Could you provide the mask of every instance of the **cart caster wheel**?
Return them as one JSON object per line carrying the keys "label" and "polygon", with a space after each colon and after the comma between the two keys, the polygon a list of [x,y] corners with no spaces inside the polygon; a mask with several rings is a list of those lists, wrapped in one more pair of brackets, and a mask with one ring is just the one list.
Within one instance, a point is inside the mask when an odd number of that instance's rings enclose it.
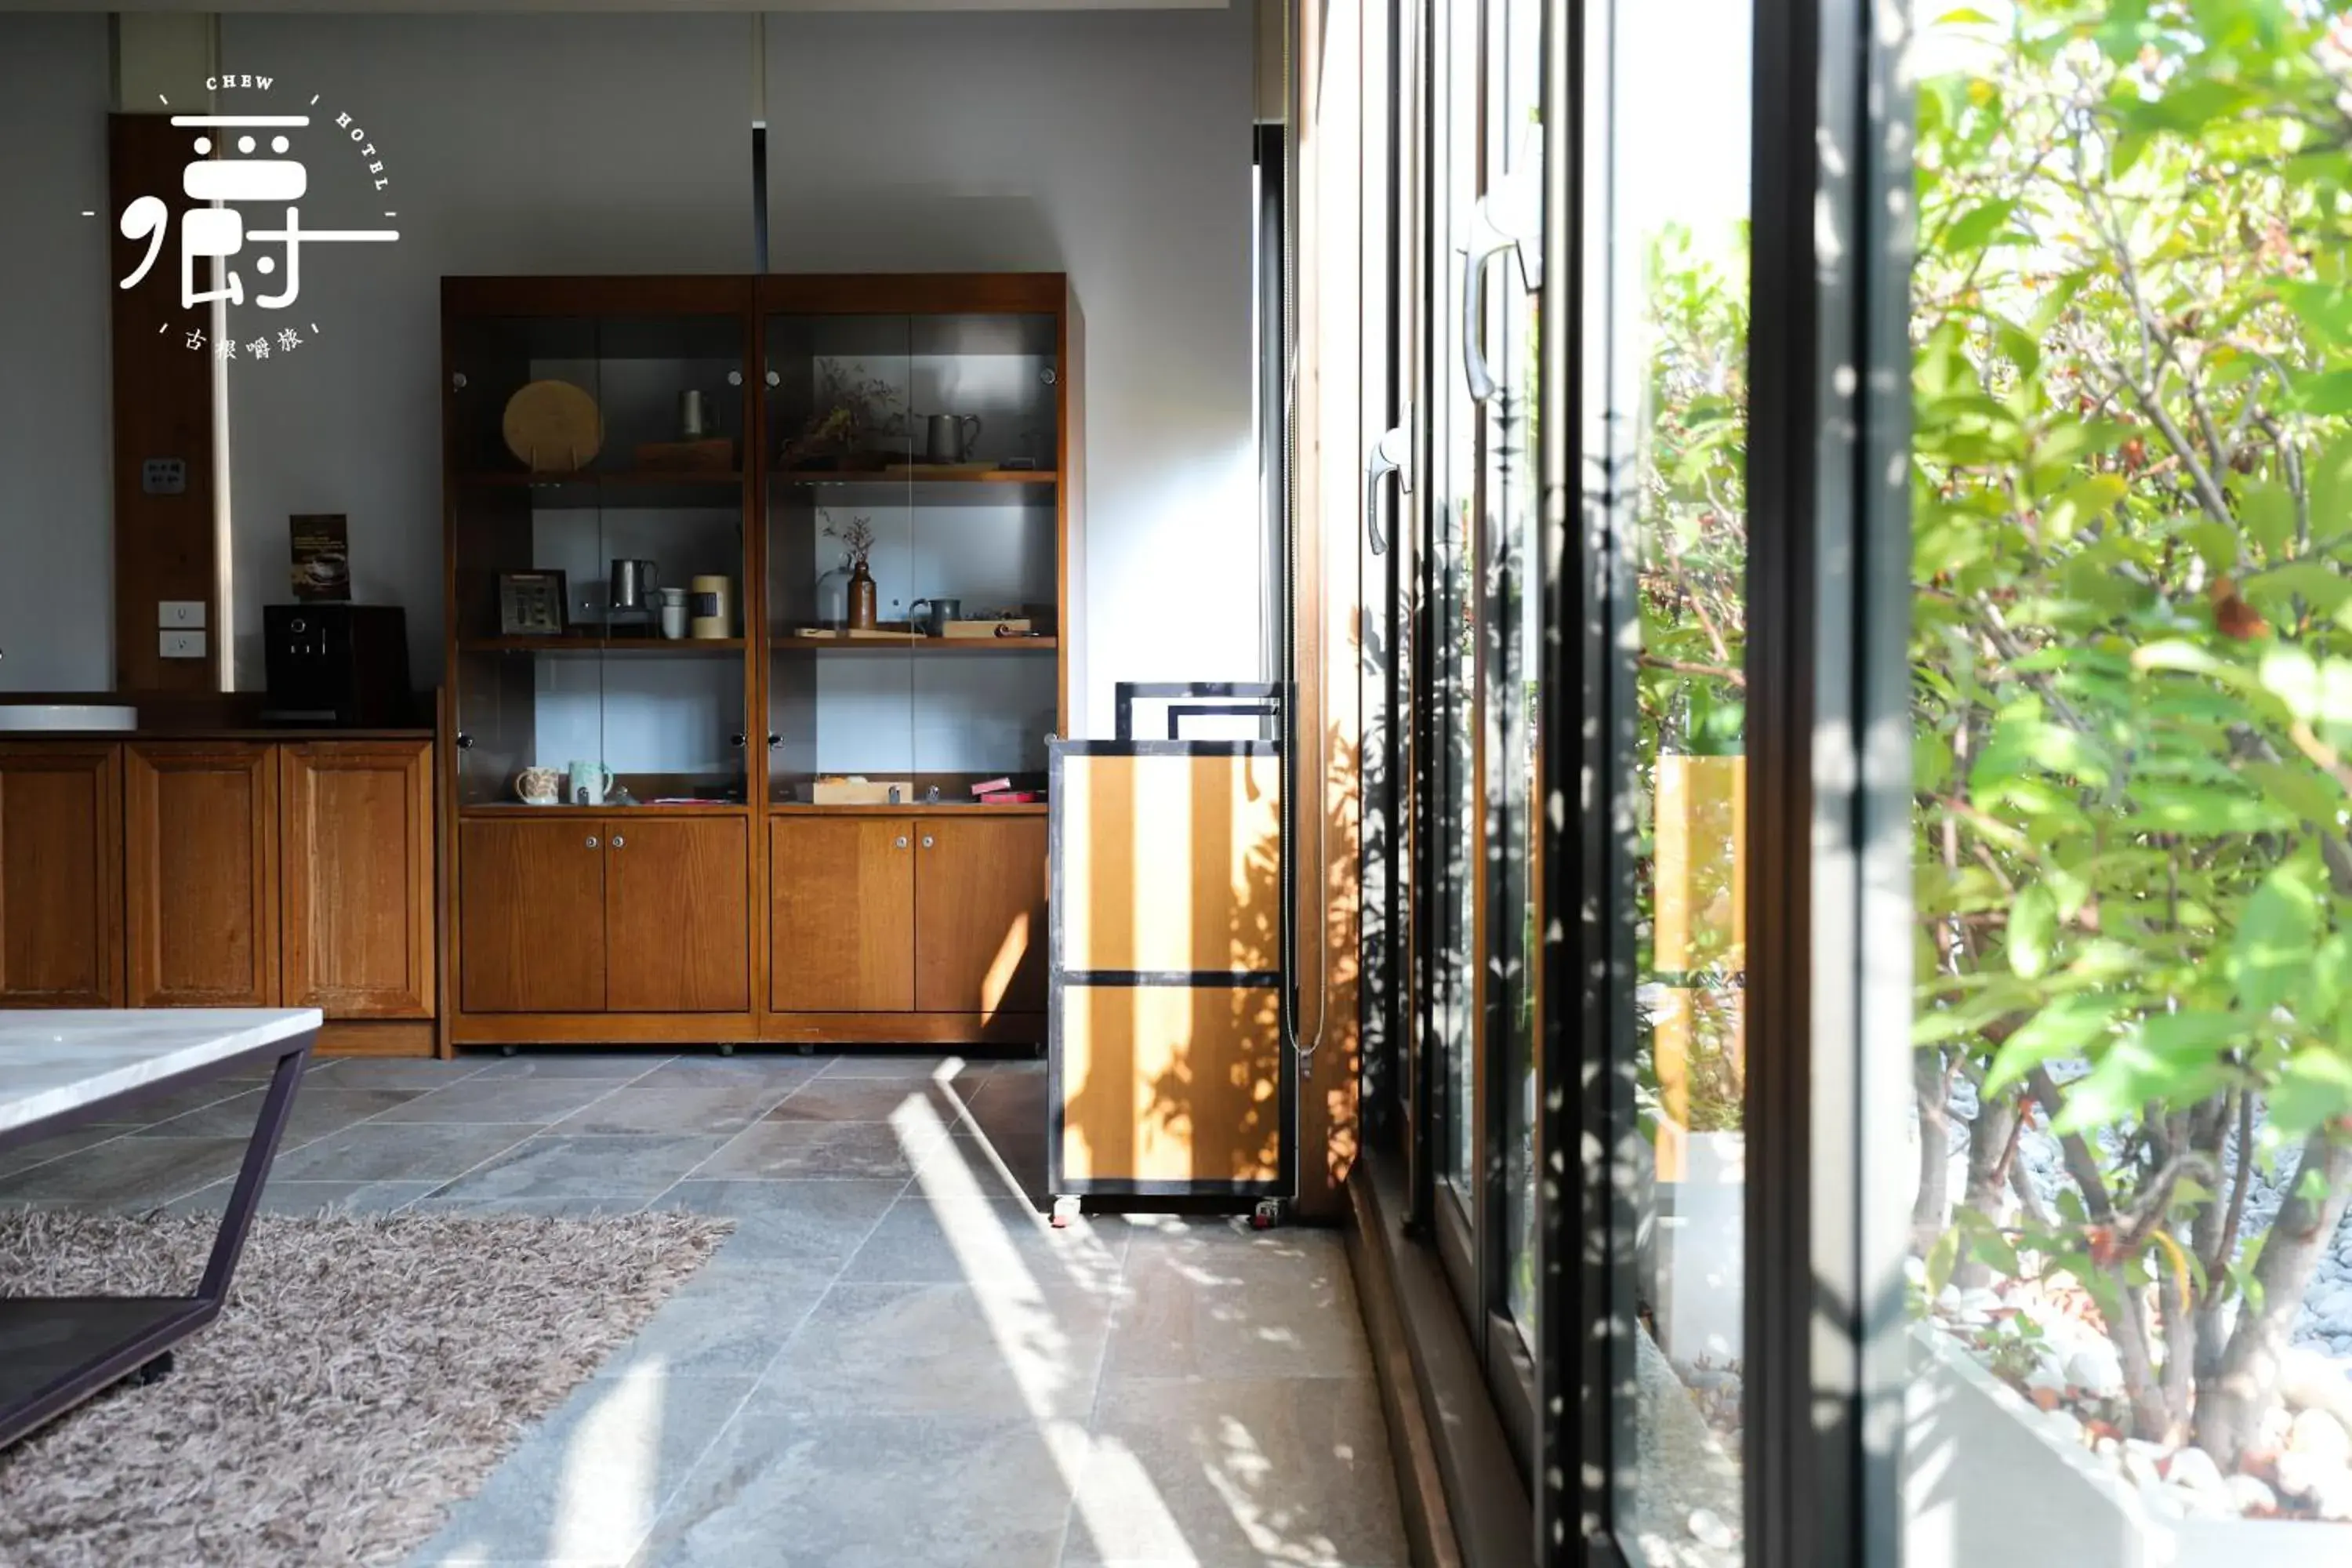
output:
{"label": "cart caster wheel", "polygon": [[719,1055],[723,1058],[732,1057],[735,1053],[735,1047],[730,1043],[719,1043],[717,1047]]}
{"label": "cart caster wheel", "polygon": [[814,1045],[810,1043],[803,1043],[796,1046],[797,1053],[803,1057],[810,1057],[814,1055]]}
{"label": "cart caster wheel", "polygon": [[173,1372],[174,1366],[173,1352],[166,1351],[141,1366],[125,1378],[125,1382],[135,1386],[142,1386],[159,1382]]}
{"label": "cart caster wheel", "polygon": [[499,1047],[499,1054],[502,1058],[513,1058],[517,1053],[517,1047],[513,1045],[508,1044]]}
{"label": "cart caster wheel", "polygon": [[1066,1229],[1081,1213],[1082,1200],[1077,1196],[1057,1195],[1052,1201],[1050,1222],[1052,1228]]}
{"label": "cart caster wheel", "polygon": [[1255,1230],[1269,1230],[1279,1225],[1284,1217],[1284,1204],[1279,1198],[1258,1199],[1250,1216],[1250,1226]]}
{"label": "cart caster wheel", "polygon": [[1047,1047],[1043,1042],[1032,1046],[1031,1054],[1033,1059],[1044,1060],[1047,1054]]}

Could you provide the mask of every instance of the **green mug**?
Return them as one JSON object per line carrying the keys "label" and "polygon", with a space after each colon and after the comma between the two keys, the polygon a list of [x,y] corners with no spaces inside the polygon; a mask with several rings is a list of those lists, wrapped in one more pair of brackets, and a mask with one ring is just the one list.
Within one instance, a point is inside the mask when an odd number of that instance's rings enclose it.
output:
{"label": "green mug", "polygon": [[566,799],[570,804],[591,805],[603,804],[615,776],[611,769],[602,763],[574,760],[569,763]]}

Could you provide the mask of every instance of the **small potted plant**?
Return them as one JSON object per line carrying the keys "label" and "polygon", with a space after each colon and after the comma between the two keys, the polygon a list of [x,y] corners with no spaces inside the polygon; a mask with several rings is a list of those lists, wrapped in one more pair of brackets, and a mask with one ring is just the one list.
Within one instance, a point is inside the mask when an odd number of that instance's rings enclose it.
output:
{"label": "small potted plant", "polygon": [[828,512],[819,510],[824,521],[823,536],[839,541],[846,554],[851,572],[847,585],[847,626],[852,629],[872,629],[877,623],[877,590],[869,570],[869,559],[876,537],[869,517],[854,517],[845,527],[835,527]]}

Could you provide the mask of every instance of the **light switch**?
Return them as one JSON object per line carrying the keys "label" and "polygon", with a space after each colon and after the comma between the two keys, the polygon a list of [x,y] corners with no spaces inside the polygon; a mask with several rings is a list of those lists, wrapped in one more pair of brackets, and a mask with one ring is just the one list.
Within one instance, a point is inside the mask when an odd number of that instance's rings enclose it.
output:
{"label": "light switch", "polygon": [[197,629],[205,627],[206,623],[205,604],[202,601],[161,601],[159,606],[159,626],[167,629]]}
{"label": "light switch", "polygon": [[203,630],[167,630],[160,632],[160,652],[162,658],[200,659],[205,657],[206,637]]}

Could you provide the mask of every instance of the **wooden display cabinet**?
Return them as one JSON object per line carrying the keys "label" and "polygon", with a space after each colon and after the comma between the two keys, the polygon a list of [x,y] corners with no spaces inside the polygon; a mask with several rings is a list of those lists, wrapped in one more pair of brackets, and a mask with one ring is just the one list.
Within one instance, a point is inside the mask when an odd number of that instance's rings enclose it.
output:
{"label": "wooden display cabinet", "polygon": [[141,742],[125,746],[126,905],[128,1000],[131,1006],[271,1007],[278,1005],[280,984],[278,930],[278,756],[272,744],[237,742]]}
{"label": "wooden display cabinet", "polygon": [[[456,734],[446,758],[454,1043],[703,1041],[1043,1042],[1045,805],[971,804],[971,784],[1000,776],[1041,788],[1047,737],[1066,728],[1065,608],[1078,459],[1073,419],[1079,319],[1061,275],[445,279],[443,295],[449,662]],[[668,585],[691,574],[727,574],[740,588],[728,637],[677,643],[598,616],[612,558],[651,559]],[[604,441],[579,472],[536,473],[507,448],[500,420],[520,388],[547,379],[572,381],[604,412]],[[499,619],[500,573],[562,571],[572,626],[524,631]],[[626,797],[532,806],[513,793],[520,770],[604,760]],[[655,468],[686,389],[699,390],[730,458],[725,468]],[[858,519],[868,530],[884,637],[848,636],[842,535]],[[1013,636],[933,636],[917,625],[916,602],[946,596]],[[848,774],[905,782],[898,802],[815,805],[814,780]],[[952,424],[951,450],[932,447],[933,416]]]}

